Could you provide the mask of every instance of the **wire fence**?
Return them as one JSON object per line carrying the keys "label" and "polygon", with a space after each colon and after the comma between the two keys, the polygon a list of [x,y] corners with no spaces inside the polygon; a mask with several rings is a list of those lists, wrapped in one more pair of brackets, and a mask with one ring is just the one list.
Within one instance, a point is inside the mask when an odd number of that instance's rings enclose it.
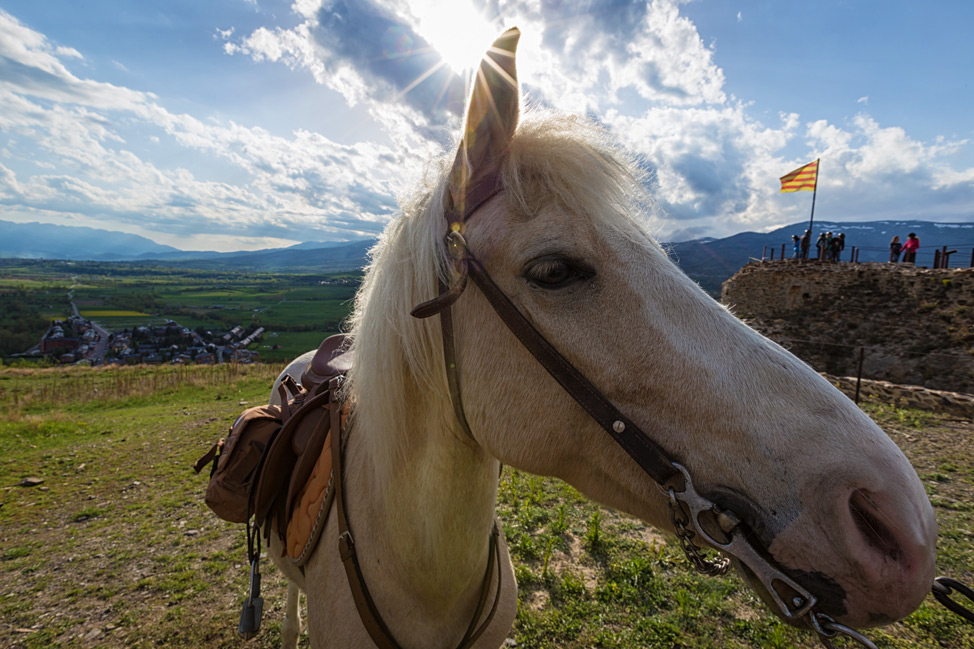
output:
{"label": "wire fence", "polygon": [[[838,258],[833,260],[827,252],[822,253],[814,247],[809,250],[807,258],[803,258],[800,253],[795,253],[793,243],[782,243],[778,245],[764,245],[760,259],[762,262],[777,261],[816,261],[826,261],[860,263],[869,262],[892,262],[889,247],[849,246],[838,253]],[[929,246],[916,250],[914,262],[904,262],[902,252],[894,263],[911,263],[916,266],[934,268],[955,268],[974,267],[974,243]]]}
{"label": "wire fence", "polygon": [[[819,371],[838,376],[854,377],[858,382],[864,379],[926,387],[931,389],[974,394],[974,354],[959,348],[956,352],[930,351],[912,348],[905,349],[879,345],[839,343],[782,336],[777,338],[777,342]],[[856,399],[858,403],[858,386]]]}

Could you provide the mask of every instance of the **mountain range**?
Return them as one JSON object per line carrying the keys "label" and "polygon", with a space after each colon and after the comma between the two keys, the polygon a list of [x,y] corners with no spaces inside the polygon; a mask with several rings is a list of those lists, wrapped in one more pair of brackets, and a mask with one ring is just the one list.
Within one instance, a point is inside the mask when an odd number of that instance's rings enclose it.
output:
{"label": "mountain range", "polygon": [[39,259],[146,263],[187,266],[195,268],[289,272],[334,272],[361,268],[365,262],[367,251],[375,244],[375,239],[347,242],[303,242],[290,247],[237,252],[184,251],[171,246],[162,245],[142,236],[95,228],[35,223],[17,223],[0,220],[0,258]]}
{"label": "mountain range", "polygon": [[[35,223],[16,223],[0,220],[0,258],[59,259],[128,262],[192,267],[196,268],[280,272],[335,272],[362,268],[375,239],[346,242],[305,242],[290,247],[252,251],[218,252],[183,251],[173,247],[161,245],[141,236],[93,228]],[[904,242],[909,231],[916,233],[922,242],[916,265],[932,266],[933,251],[944,246],[959,250],[951,259],[951,266],[971,265],[974,243],[974,223],[944,223],[908,220],[867,222],[818,221],[814,223],[813,243],[820,232],[846,233],[846,247],[841,260],[849,260],[855,247],[860,262],[888,260],[890,239],[897,234]],[[711,294],[719,295],[721,284],[750,260],[774,257],[780,259],[783,245],[786,258],[792,256],[792,235],[802,235],[808,223],[796,223],[765,233],[745,232],[721,239],[708,238],[664,244],[681,268]]]}

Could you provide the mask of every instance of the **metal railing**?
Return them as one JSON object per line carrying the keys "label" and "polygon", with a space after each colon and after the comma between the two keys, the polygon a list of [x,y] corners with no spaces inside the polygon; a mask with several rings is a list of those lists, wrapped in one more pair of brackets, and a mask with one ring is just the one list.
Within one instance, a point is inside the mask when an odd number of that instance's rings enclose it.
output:
{"label": "metal railing", "polygon": [[[924,266],[923,262],[929,259],[929,267],[936,269],[974,267],[974,244],[961,244],[961,245],[930,247],[917,251],[915,260],[911,262],[898,261],[893,263],[912,263],[916,266]],[[847,251],[840,251],[838,262],[846,261],[852,263],[860,263],[860,255],[864,250],[872,258],[866,261],[889,261],[889,250],[885,248],[850,246]],[[832,261],[829,253],[812,255],[812,250],[807,258],[796,257],[793,252],[791,256],[786,256],[788,251],[794,248],[792,244],[782,243],[780,247],[780,252],[777,256],[777,261]],[[763,262],[776,261],[776,255],[779,251],[779,247],[775,245],[764,245],[760,259]],[[967,252],[970,248],[969,264],[963,264],[968,261]],[[955,254],[959,256],[955,259],[950,258]],[[848,258],[842,260],[843,255]]]}

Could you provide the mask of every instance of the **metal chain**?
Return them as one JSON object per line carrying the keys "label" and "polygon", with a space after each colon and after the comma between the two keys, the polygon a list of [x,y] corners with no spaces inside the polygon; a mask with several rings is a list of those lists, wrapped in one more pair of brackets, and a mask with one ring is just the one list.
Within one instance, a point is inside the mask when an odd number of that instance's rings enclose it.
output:
{"label": "metal chain", "polygon": [[932,588],[932,593],[937,601],[950,610],[968,621],[974,623],[974,611],[973,611],[954,601],[950,597],[954,590],[966,597],[969,601],[974,602],[974,590],[960,582],[954,579],[946,577],[937,577]]}
{"label": "metal chain", "polygon": [[[681,466],[674,465],[682,471],[687,482],[686,492],[694,496],[686,504],[690,512],[689,516],[673,487],[658,486],[668,497],[669,514],[675,533],[686,556],[697,571],[711,577],[726,574],[730,567],[729,557],[719,555],[717,559],[709,559],[694,541],[698,533],[693,529],[697,522],[690,518],[697,509],[703,511],[714,504],[697,496],[690,483],[690,476]],[[797,620],[807,615],[809,625],[818,636],[822,644],[829,649],[836,649],[832,641],[841,635],[867,649],[877,649],[876,645],[866,636],[852,628],[839,623],[829,616],[810,607],[793,617],[791,608],[781,608],[790,620]],[[974,611],[950,598],[956,592],[974,603],[974,590],[957,580],[945,577],[937,577],[932,587],[932,593],[936,600],[951,611],[974,624]],[[706,539],[709,535],[703,528],[698,528]],[[733,544],[733,540],[727,543],[729,549]],[[745,565],[751,565],[745,560]]]}
{"label": "metal chain", "polygon": [[688,559],[698,572],[711,576],[717,576],[726,574],[731,566],[730,561],[727,557],[721,556],[714,560],[709,559],[702,553],[701,548],[692,541],[696,533],[688,527],[691,522],[677,500],[674,488],[668,489],[670,517],[681,546]]}
{"label": "metal chain", "polygon": [[837,623],[830,617],[822,613],[814,612],[810,612],[809,617],[813,630],[818,634],[823,645],[829,649],[835,649],[835,645],[830,641],[841,634],[849,638],[858,643],[867,649],[878,649],[876,645],[864,635],[847,626]]}

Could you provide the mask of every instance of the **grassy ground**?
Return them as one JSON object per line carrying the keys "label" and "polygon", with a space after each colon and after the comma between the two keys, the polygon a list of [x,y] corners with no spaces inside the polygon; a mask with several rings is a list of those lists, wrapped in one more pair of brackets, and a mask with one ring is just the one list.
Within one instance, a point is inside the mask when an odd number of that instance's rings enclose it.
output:
{"label": "grassy ground", "polygon": [[[220,366],[192,368],[7,370],[0,372],[0,611],[0,647],[278,647],[285,583],[271,566],[264,573],[265,618],[260,636],[246,644],[234,631],[247,579],[242,528],[217,520],[201,502],[205,479],[188,468],[246,405],[263,402],[279,366]],[[507,468],[502,478],[499,510],[516,565],[520,598],[518,617],[510,641],[523,648],[642,647],[816,647],[812,638],[779,624],[736,578],[702,578],[691,571],[678,551],[642,523],[590,503],[568,485]],[[908,455],[928,489],[940,523],[939,571],[974,584],[974,423],[913,411],[866,406]],[[882,648],[974,648],[974,627],[951,615],[930,599],[906,621],[868,635]],[[44,480],[38,486],[18,486],[27,476]]]}

